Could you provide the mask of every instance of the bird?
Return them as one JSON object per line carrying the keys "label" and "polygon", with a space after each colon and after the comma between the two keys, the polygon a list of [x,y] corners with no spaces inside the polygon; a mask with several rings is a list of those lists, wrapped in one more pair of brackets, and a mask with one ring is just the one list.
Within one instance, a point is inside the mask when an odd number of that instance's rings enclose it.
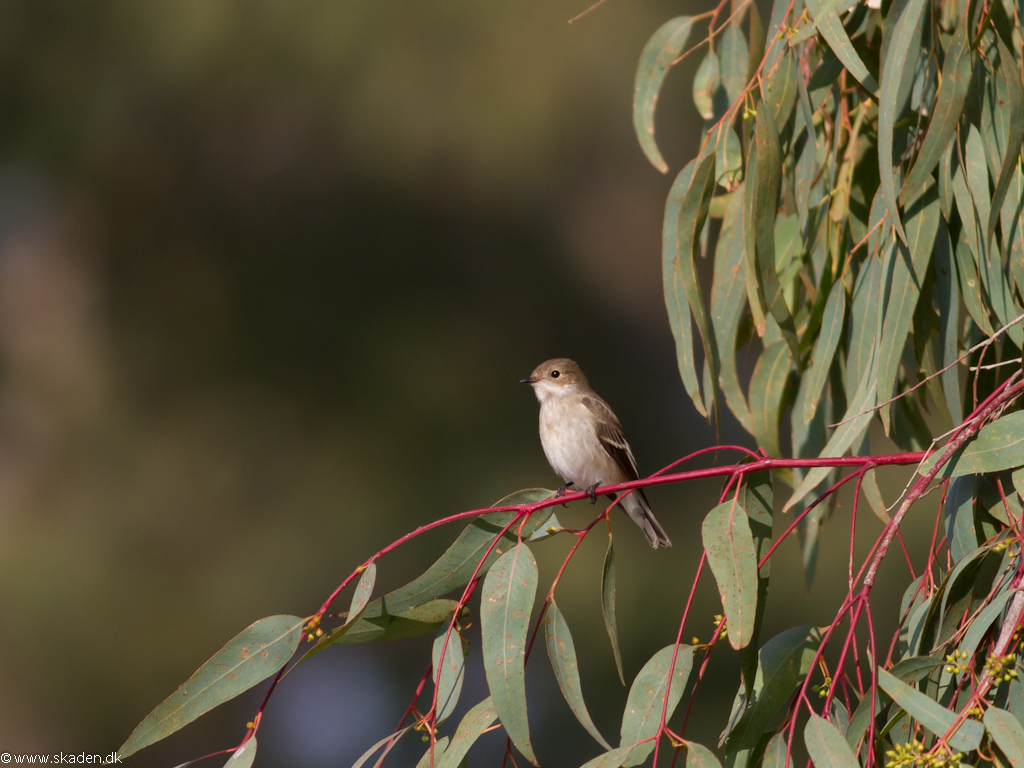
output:
{"label": "bird", "polygon": [[[571,485],[586,490],[592,502],[596,501],[595,488],[639,479],[638,469],[630,447],[624,438],[620,422],[606,402],[593,391],[578,364],[567,358],[557,358],[541,363],[531,375],[519,381],[531,386],[540,404],[539,431],[542,447],[549,464],[566,483],[557,492],[562,496]],[[652,547],[671,546],[671,541],[653,514],[643,489],[638,488],[622,499],[621,505],[630,518],[640,527]]]}

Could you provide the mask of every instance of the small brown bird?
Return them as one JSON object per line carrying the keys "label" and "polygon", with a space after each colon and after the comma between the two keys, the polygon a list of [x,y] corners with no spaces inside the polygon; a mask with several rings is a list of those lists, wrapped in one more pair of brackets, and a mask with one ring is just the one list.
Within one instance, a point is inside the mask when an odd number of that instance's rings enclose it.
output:
{"label": "small brown bird", "polygon": [[[544,362],[528,377],[520,381],[531,385],[540,403],[540,437],[545,455],[552,467],[565,481],[562,492],[571,485],[587,490],[593,500],[595,488],[638,479],[638,470],[630,448],[623,436],[620,422],[607,404],[594,392],[577,364],[570,359],[558,358]],[[671,546],[671,542],[651,511],[649,503],[642,489],[636,489],[622,500],[621,506],[643,531],[651,547]]]}

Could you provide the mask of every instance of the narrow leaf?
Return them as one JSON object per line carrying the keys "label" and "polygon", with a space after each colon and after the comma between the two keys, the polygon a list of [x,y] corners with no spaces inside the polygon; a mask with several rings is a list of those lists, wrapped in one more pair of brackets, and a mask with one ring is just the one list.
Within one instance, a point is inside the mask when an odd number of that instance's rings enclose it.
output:
{"label": "narrow leaf", "polygon": [[687,749],[686,768],[721,768],[721,764],[717,757],[706,747],[696,742],[688,742]]}
{"label": "narrow leaf", "polygon": [[435,632],[450,619],[457,603],[449,599],[437,599],[403,612],[395,614],[381,614],[381,604],[376,601],[368,606],[360,617],[351,623],[337,628],[323,636],[300,660],[302,663],[331,645],[350,645],[371,642],[383,642]]}
{"label": "narrow leaf", "polygon": [[496,710],[510,738],[520,752],[531,762],[536,764],[528,729],[524,668],[526,639],[537,586],[537,571],[536,560],[528,547],[521,543],[501,556],[485,577],[481,595],[481,641],[486,676]]}
{"label": "narrow leaf", "polygon": [[963,15],[946,51],[942,72],[942,79],[935,102],[935,110],[916,160],[907,177],[900,192],[899,201],[906,205],[921,186],[925,184],[955,134],[963,109],[971,77],[970,45],[967,14]]}
{"label": "narrow leaf", "polygon": [[445,752],[440,763],[435,765],[435,768],[459,768],[471,747],[485,730],[492,725],[497,718],[497,712],[490,696],[466,712]]}
{"label": "narrow leaf", "polygon": [[1010,762],[1011,768],[1020,768],[1024,763],[1024,727],[1015,716],[1004,710],[994,707],[990,707],[985,712],[983,719],[986,728],[999,748]]}
{"label": "narrow leaf", "polygon": [[611,645],[616,667],[620,680],[624,684],[624,676],[617,631],[615,599],[616,595],[614,550],[612,538],[610,534],[603,566],[601,590],[602,602],[602,614]]}
{"label": "narrow leaf", "polygon": [[442,760],[448,745],[449,737],[445,736],[437,740],[433,745],[429,746],[427,750],[418,762],[415,768],[429,768],[433,765],[436,766]]}
{"label": "narrow leaf", "polygon": [[362,768],[377,750],[383,746],[387,745],[381,757],[381,761],[385,755],[386,756],[397,742],[412,726],[407,726],[399,731],[385,737],[376,743],[362,754],[352,766],[352,768]]}
{"label": "narrow leaf", "polygon": [[371,562],[364,570],[353,594],[348,614],[346,618],[346,624],[350,623],[358,617],[368,603],[374,587],[376,575],[376,564]]}
{"label": "narrow leaf", "polygon": [[721,598],[728,629],[728,639],[733,648],[738,649],[748,645],[753,635],[758,588],[757,560],[755,548],[747,516],[736,500],[729,500],[715,507],[706,517],[702,526],[702,538],[709,563],[716,580]]}
{"label": "narrow leaf", "polygon": [[810,370],[805,374],[809,379],[808,396],[804,401],[802,417],[804,425],[810,423],[817,409],[835,353],[841,337],[845,319],[846,303],[846,294],[844,284],[839,280],[833,285],[827,301],[820,331],[812,352]]}
{"label": "narrow leaf", "polygon": [[878,135],[878,149],[880,186],[891,220],[904,244],[908,242],[897,207],[895,186],[896,182],[893,152],[893,139],[894,127],[897,119],[898,97],[901,81],[904,77],[911,46],[918,28],[925,0],[906,0],[896,20],[882,72],[882,81],[879,96]]}
{"label": "narrow leaf", "polygon": [[990,243],[1002,209],[1002,205],[1018,162],[1024,135],[1024,87],[1016,61],[998,36],[997,41],[999,48],[999,64],[997,68],[997,76],[1006,82],[1007,90],[1007,104],[1008,118],[1005,122],[1007,133],[1006,145],[999,175],[992,201],[992,205],[987,224],[986,242]]}
{"label": "narrow leaf", "polygon": [[279,671],[290,659],[300,642],[305,619],[285,614],[259,620],[241,632],[200,668],[168,698],[151,712],[137,727],[117,752],[123,758],[170,735],[215,707],[231,699]]}
{"label": "narrow leaf", "polygon": [[257,748],[256,734],[252,734],[244,744],[237,749],[225,763],[224,768],[250,768],[254,760]]}
{"label": "narrow leaf", "polygon": [[[669,685],[669,671],[676,646],[670,645],[657,652],[644,666],[637,675],[630,689],[622,722],[620,745],[635,744],[657,735],[664,709],[666,721],[670,718],[682,695],[692,667],[693,647],[688,645],[679,645],[671,685]],[[649,741],[633,748],[628,757],[622,764],[628,768],[643,762],[654,749],[654,741]]]}
{"label": "narrow leaf", "polygon": [[838,729],[824,718],[812,713],[804,729],[804,741],[815,768],[859,768],[859,763],[851,749]]}
{"label": "narrow leaf", "polygon": [[954,563],[958,563],[966,555],[977,548],[978,544],[974,523],[974,516],[973,512],[975,491],[975,476],[966,475],[952,480],[948,488],[944,509],[944,518],[946,534],[951,557]]}
{"label": "narrow leaf", "polygon": [[672,19],[661,26],[649,40],[642,53],[636,74],[633,107],[634,128],[646,156],[659,171],[664,173],[669,170],[654,140],[654,120],[655,108],[661,88],[669,68],[681,51],[689,36],[691,28],[691,18],[683,16]]}
{"label": "narrow leaf", "polygon": [[[888,693],[899,706],[924,727],[936,735],[941,736],[952,726],[958,714],[943,707],[934,700],[903,682],[882,668],[877,669],[879,686]],[[977,720],[966,720],[948,740],[951,747],[958,751],[968,752],[977,748],[985,730]]]}
{"label": "narrow leaf", "polygon": [[[434,641],[432,652],[433,679],[436,690],[437,708],[436,715],[437,723],[446,720],[453,712],[457,704],[462,690],[465,674],[465,659],[461,637],[457,630],[448,631],[447,624]],[[442,650],[444,654],[442,661]]]}
{"label": "narrow leaf", "polygon": [[751,378],[750,391],[751,430],[758,443],[770,456],[777,457],[781,455],[779,443],[779,423],[785,386],[792,364],[791,349],[783,339],[767,347],[758,360]]}
{"label": "narrow leaf", "polygon": [[549,657],[560,689],[575,716],[588,732],[607,750],[612,749],[592,721],[583,698],[575,647],[568,625],[553,599],[544,615],[545,638]]}
{"label": "narrow leaf", "polygon": [[631,745],[623,746],[602,754],[586,762],[581,768],[620,768],[635,745]]}
{"label": "narrow leaf", "polygon": [[809,0],[807,5],[815,19],[815,24],[829,46],[848,71],[872,94],[878,91],[877,83],[855,50],[850,39],[839,18],[834,7],[822,14],[822,9],[825,4],[822,0]]}

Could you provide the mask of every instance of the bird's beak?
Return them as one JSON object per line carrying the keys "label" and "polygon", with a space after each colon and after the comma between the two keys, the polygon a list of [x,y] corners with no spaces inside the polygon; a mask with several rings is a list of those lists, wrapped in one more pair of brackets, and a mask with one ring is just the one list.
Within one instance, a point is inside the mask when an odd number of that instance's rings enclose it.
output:
{"label": "bird's beak", "polygon": [[531,384],[535,383],[538,379],[534,376],[530,376],[525,378],[521,379],[519,383]]}

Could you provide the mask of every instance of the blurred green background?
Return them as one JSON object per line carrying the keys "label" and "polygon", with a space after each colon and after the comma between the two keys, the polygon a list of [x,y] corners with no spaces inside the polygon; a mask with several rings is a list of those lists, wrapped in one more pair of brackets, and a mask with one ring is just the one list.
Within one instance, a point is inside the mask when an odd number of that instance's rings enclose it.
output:
{"label": "blurred green background", "polygon": [[[618,413],[645,473],[716,439],[683,394],[661,294],[659,228],[670,180],[645,162],[631,128],[632,78],[643,43],[665,19],[706,9],[656,0],[610,2],[573,25],[565,23],[588,3],[554,0],[497,4],[447,0],[314,2],[200,0],[81,3],[11,0],[0,5],[0,649],[0,750],[15,752],[111,753],[145,715],[237,631],[269,613],[310,614],[357,562],[424,521],[487,504],[520,487],[557,485],[537,442],[537,402],[517,381],[546,357],[572,356]],[[267,710],[256,762],[261,766],[345,766],[396,724],[429,658],[429,637],[385,647],[333,648],[286,680]],[[677,546],[653,554],[628,520],[616,515],[620,629],[628,679],[654,651],[672,640],[698,556],[700,520],[717,498],[718,484],[653,489],[653,506]],[[617,680],[600,616],[598,582],[605,541],[587,541],[559,590],[559,603],[573,628],[591,712],[613,742],[626,692]],[[827,528],[816,588],[805,592],[795,543],[777,559],[767,634],[794,623],[825,623],[845,585],[845,533]],[[568,766],[598,752],[561,700],[542,648],[530,663],[531,722],[542,763]],[[130,760],[133,765],[170,765],[239,743],[263,687]],[[700,123],[688,93],[698,55],[670,74],[658,114],[660,144],[673,170],[694,155]],[[714,746],[736,687],[735,653],[726,649],[712,666],[688,735]],[[421,572],[458,532],[450,527],[381,561],[377,589],[394,589]],[[685,636],[709,637],[718,601],[708,580]],[[550,578],[569,545],[558,539],[536,546],[543,578]],[[461,709],[487,695],[476,655]],[[588,521],[594,510],[581,504],[558,513],[566,524]],[[471,765],[501,751],[503,739],[490,735]],[[409,739],[394,764],[412,764],[422,745]],[[723,438],[750,443],[727,419]]]}

